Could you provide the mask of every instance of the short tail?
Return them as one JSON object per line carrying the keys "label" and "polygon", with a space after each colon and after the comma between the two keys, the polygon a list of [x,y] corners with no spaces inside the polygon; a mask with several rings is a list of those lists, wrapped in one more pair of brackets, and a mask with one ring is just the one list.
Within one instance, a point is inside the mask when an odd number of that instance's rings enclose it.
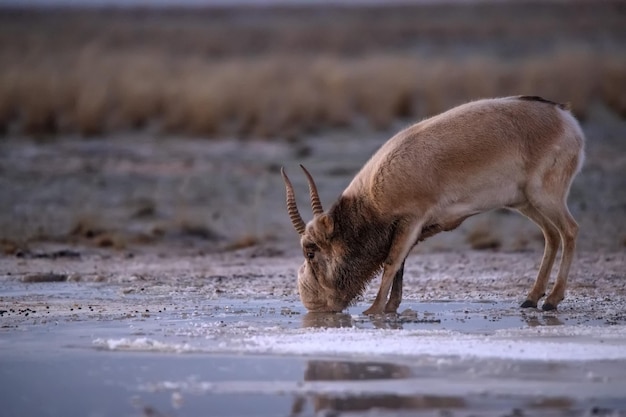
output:
{"label": "short tail", "polygon": [[523,95],[515,97],[519,100],[532,101],[534,101],[541,102],[553,105],[561,109],[569,111],[571,110],[571,105],[569,102],[565,103],[559,103],[549,100],[546,99],[539,96],[532,96]]}

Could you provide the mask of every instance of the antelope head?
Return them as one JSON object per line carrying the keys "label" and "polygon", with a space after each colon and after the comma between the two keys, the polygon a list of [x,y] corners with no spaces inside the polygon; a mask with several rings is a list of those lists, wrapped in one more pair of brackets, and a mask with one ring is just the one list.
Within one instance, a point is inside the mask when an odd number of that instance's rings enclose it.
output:
{"label": "antelope head", "polygon": [[340,312],[350,305],[358,295],[362,293],[368,283],[380,269],[385,251],[383,247],[389,244],[391,234],[383,232],[381,240],[380,229],[376,227],[377,221],[363,204],[344,197],[340,198],[328,212],[324,212],[315,183],[310,173],[300,164],[308,180],[313,219],[306,225],[297,208],[293,186],[283,168],[281,172],[286,188],[288,214],[295,229],[299,235],[304,261],[298,272],[298,287],[301,299],[305,307],[311,312]]}

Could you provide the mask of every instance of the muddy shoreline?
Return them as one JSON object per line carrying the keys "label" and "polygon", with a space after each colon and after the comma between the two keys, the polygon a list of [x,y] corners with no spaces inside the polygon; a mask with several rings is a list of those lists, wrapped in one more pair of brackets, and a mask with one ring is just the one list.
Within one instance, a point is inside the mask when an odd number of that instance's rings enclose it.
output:
{"label": "muddy shoreline", "polygon": [[[97,312],[105,319],[140,316],[145,313],[154,313],[165,307],[175,308],[176,300],[189,290],[200,312],[222,298],[259,300],[270,299],[299,303],[296,282],[296,272],[301,262],[299,251],[274,249],[281,255],[263,256],[261,248],[251,248],[238,251],[214,254],[165,256],[161,254],[113,255],[106,252],[82,255],[77,259],[59,259],[4,257],[1,268],[3,292],[1,296],[3,327],[10,327],[48,319],[71,318],[75,320],[88,320],[91,313]],[[427,302],[434,301],[479,302],[486,300],[522,301],[535,276],[540,257],[540,252],[502,253],[486,251],[458,251],[444,253],[414,254],[407,259],[404,298],[405,302]],[[568,292],[559,311],[574,313],[590,320],[605,320],[607,324],[626,324],[626,315],[620,308],[626,296],[626,283],[623,278],[623,267],[626,263],[626,253],[620,252],[598,254],[582,252],[578,254],[570,275]],[[378,282],[376,278],[358,303],[361,307],[374,299]],[[361,314],[357,307],[351,307],[350,312]],[[579,302],[586,308],[579,312]]]}

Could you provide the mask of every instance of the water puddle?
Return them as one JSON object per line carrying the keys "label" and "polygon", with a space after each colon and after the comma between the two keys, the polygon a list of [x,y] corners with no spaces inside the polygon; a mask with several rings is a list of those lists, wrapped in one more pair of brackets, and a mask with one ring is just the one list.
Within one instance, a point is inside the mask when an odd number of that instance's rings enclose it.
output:
{"label": "water puddle", "polygon": [[[615,414],[626,409],[626,401],[614,385],[605,388],[589,379],[587,366],[566,364],[509,363],[502,361],[419,360],[394,362],[341,359],[268,356],[189,355],[111,352],[89,353],[82,351],[69,354],[49,354],[38,357],[2,359],[0,370],[1,391],[0,396],[6,415],[72,416],[97,415],[182,416],[289,416],[336,415],[346,412],[367,415],[402,415],[511,415],[522,410],[548,415],[572,416],[589,415],[592,410],[607,410]],[[607,372],[612,364],[603,362],[594,366]]]}
{"label": "water puddle", "polygon": [[[439,301],[402,303],[401,314],[369,317],[360,314],[367,306],[363,302],[340,314],[308,314],[297,299],[211,299],[199,304],[198,297],[161,294],[150,299],[94,284],[81,286],[81,298],[77,298],[75,288],[69,313],[55,302],[72,291],[71,283],[54,285],[54,298],[32,283],[30,297],[41,300],[39,307],[29,307],[29,314],[3,306],[2,320],[16,325],[1,329],[0,346],[0,402],[8,415],[76,416],[93,415],[188,416],[204,415],[228,416],[389,415],[501,416],[524,412],[563,416],[588,415],[599,411],[626,416],[626,398],[622,389],[626,384],[626,331],[623,326],[610,326],[572,311],[544,313],[538,310],[520,310],[514,301]],[[16,297],[21,289],[15,287],[11,295]]]}

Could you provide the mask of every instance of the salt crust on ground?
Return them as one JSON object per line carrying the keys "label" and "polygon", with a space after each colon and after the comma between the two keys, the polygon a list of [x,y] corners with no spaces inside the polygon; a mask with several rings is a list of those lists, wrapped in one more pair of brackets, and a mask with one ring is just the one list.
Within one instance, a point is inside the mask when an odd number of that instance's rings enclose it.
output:
{"label": "salt crust on ground", "polygon": [[597,327],[583,326],[574,328],[550,327],[501,330],[489,335],[462,334],[457,332],[433,330],[381,330],[348,328],[334,329],[282,330],[278,333],[245,335],[238,334],[215,341],[202,341],[187,343],[167,343],[143,337],[134,339],[96,339],[92,342],[96,347],[108,350],[173,352],[182,353],[208,353],[231,352],[255,354],[313,355],[370,356],[412,357],[417,356],[450,356],[464,358],[563,361],[626,360],[626,326]]}

